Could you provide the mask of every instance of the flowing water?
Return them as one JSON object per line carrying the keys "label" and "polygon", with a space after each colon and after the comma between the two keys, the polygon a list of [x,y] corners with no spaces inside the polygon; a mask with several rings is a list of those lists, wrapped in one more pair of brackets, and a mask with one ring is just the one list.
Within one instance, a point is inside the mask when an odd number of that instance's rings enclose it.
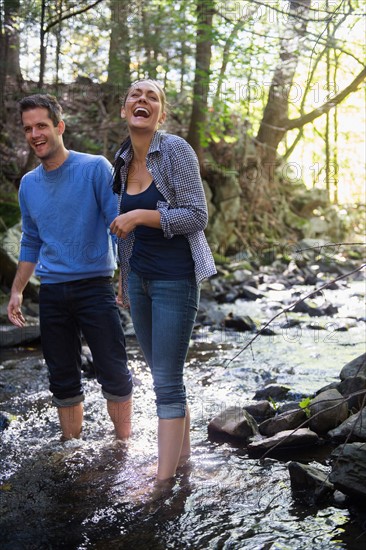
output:
{"label": "flowing water", "polygon": [[[317,464],[327,471],[329,456],[285,453],[279,458],[249,459],[244,447],[237,442],[217,441],[208,438],[207,425],[210,419],[230,406],[240,406],[253,398],[255,391],[271,380],[291,387],[290,398],[304,396],[337,379],[342,366],[365,351],[364,322],[349,322],[364,315],[364,287],[358,283],[338,292],[330,290],[329,299],[342,305],[336,318],[320,319],[326,330],[317,327],[284,329],[274,322],[276,335],[258,337],[250,348],[238,354],[249,342],[254,334],[204,329],[195,332],[186,368],[186,384],[192,415],[192,456],[188,464],[180,470],[172,490],[156,499],[152,498],[153,476],[156,460],[156,420],[151,378],[133,337],[128,338],[130,365],[135,380],[133,434],[127,446],[116,444],[105,404],[95,379],[85,378],[85,418],[82,439],[61,443],[56,410],[50,406],[46,369],[39,349],[7,350],[2,359],[1,379],[3,400],[0,404],[0,411],[6,411],[10,424],[2,433],[0,455],[1,477],[0,494],[1,502],[0,547],[4,550],[58,549],[77,550],[147,550],[186,549],[313,550],[342,548],[362,550],[366,543],[365,512],[339,504],[316,507],[293,498],[286,462],[295,459]],[[264,320],[275,314],[280,296],[274,292],[269,303],[239,302],[221,308]],[[346,320],[351,325],[348,331],[340,330]]]}

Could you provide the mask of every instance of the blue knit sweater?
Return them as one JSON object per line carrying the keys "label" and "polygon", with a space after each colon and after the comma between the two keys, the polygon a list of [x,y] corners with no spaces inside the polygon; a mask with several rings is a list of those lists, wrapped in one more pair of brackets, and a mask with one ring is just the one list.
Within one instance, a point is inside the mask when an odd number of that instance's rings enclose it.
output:
{"label": "blue knit sweater", "polygon": [[19,194],[19,200],[22,216],[22,234],[19,260],[36,263],[36,275],[41,276],[41,283],[56,283],[100,276],[111,276],[116,268],[116,254],[114,238],[109,234],[109,226],[117,214],[117,199],[112,190],[111,164],[103,157],[70,151],[68,158],[59,168],[51,171],[45,171],[42,164],[22,178]]}

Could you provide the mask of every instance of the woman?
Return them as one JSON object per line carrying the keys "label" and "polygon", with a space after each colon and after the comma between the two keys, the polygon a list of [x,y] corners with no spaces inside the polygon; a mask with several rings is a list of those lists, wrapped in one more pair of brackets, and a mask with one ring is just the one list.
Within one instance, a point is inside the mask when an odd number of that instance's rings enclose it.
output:
{"label": "woman", "polygon": [[129,137],[116,156],[115,186],[120,198],[120,215],[111,223],[111,230],[119,239],[119,251],[121,271],[121,282],[118,302],[125,307],[129,306],[137,338],[152,373],[158,416],[158,458],[157,481],[162,482],[173,478],[177,468],[190,454],[190,420],[183,377],[183,369],[199,303],[199,284],[203,279],[216,273],[213,258],[203,232],[207,224],[207,207],[196,155],[186,141],[180,137],[160,132],[158,128],[166,119],[166,103],[164,91],[156,81],[146,79],[134,83],[128,90],[121,109],[121,117],[127,121]]}

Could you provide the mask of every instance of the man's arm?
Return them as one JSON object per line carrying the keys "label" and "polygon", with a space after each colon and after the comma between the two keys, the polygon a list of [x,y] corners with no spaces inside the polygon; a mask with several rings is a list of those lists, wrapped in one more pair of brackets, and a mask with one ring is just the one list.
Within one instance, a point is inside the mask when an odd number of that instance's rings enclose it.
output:
{"label": "man's arm", "polygon": [[30,262],[20,261],[17,270],[12,286],[10,299],[8,304],[7,311],[10,322],[19,327],[25,327],[25,320],[22,314],[21,309],[23,298],[23,291],[32,276],[36,264]]}

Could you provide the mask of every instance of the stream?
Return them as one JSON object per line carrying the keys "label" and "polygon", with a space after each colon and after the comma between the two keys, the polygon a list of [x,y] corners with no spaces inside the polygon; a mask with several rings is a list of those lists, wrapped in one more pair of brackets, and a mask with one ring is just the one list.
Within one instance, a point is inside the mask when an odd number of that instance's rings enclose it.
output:
{"label": "stream", "polygon": [[[208,421],[228,407],[241,405],[253,399],[255,392],[270,381],[291,386],[289,400],[311,395],[323,386],[337,380],[342,366],[365,351],[365,287],[363,282],[354,282],[338,290],[328,290],[326,298],[340,307],[336,316],[309,319],[302,314],[287,314],[305,320],[299,327],[281,328],[282,318],[276,319],[273,327],[275,334],[258,337],[251,347],[240,353],[255,335],[201,327],[195,331],[186,367],[186,384],[191,410],[192,458],[179,472],[172,490],[160,499],[152,500],[153,473],[156,461],[156,434],[157,424],[151,379],[134,337],[126,338],[134,384],[133,435],[127,445],[116,442],[100,389],[94,378],[85,376],[84,426],[82,439],[61,443],[56,409],[50,405],[47,372],[39,347],[1,349],[0,386],[0,410],[8,418],[9,424],[1,433],[0,468],[1,550],[117,550],[218,549],[279,550],[364,549],[366,544],[366,513],[343,504],[314,507],[293,498],[286,462],[293,460],[319,464],[326,469],[329,453],[326,449],[310,456],[306,449],[285,453],[279,458],[249,459],[244,445],[234,442],[210,440],[207,433]],[[242,300],[220,306],[224,310],[266,321],[275,315],[283,298],[280,291],[272,291],[265,301],[250,302]]]}

